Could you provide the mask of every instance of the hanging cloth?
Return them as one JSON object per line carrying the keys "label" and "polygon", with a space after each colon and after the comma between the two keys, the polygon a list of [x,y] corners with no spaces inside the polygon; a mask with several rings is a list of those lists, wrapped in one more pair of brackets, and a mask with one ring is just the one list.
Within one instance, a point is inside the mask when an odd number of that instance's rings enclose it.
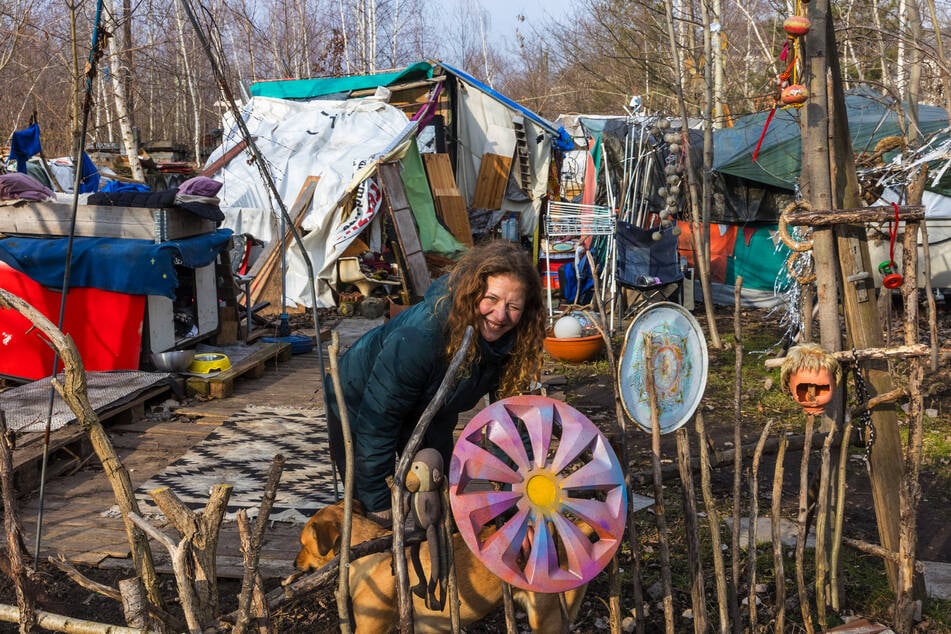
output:
{"label": "hanging cloth", "polygon": [[82,152],[80,180],[79,189],[79,193],[90,193],[98,191],[101,177],[98,169],[86,152]]}
{"label": "hanging cloth", "polygon": [[38,154],[42,151],[40,139],[40,129],[38,123],[34,123],[22,130],[16,131],[11,135],[10,142],[10,151],[9,158],[17,161],[17,171],[21,173],[27,173],[27,162],[33,155]]}

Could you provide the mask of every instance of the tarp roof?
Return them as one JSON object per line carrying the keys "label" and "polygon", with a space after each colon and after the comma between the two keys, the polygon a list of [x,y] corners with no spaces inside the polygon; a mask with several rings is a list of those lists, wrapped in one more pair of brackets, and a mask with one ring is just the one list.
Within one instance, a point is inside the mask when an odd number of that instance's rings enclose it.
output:
{"label": "tarp roof", "polygon": [[[767,130],[755,162],[751,159],[769,113],[763,112],[739,117],[732,128],[718,130],[714,137],[714,171],[789,190],[793,190],[799,176],[801,151],[800,120],[801,112],[795,108],[784,108],[777,111]],[[883,138],[900,134],[898,115],[892,107],[893,101],[868,89],[856,89],[846,94],[846,106],[853,146],[856,153],[872,151],[876,143]],[[942,108],[919,104],[919,127],[922,135],[926,136],[948,127],[948,113]]]}
{"label": "tarp roof", "polygon": [[351,92],[413,81],[432,77],[433,68],[428,62],[418,62],[399,71],[362,75],[300,79],[271,80],[255,82],[250,85],[250,95],[286,99],[299,99],[303,100],[340,94],[346,95]]}

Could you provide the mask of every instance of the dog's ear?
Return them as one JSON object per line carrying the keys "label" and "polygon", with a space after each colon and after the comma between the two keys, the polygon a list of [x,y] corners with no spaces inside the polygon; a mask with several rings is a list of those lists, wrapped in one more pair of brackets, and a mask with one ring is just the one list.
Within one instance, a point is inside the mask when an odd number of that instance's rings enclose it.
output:
{"label": "dog's ear", "polygon": [[337,515],[332,513],[313,522],[312,526],[318,551],[321,556],[325,556],[329,553],[336,552],[340,542],[340,519]]}

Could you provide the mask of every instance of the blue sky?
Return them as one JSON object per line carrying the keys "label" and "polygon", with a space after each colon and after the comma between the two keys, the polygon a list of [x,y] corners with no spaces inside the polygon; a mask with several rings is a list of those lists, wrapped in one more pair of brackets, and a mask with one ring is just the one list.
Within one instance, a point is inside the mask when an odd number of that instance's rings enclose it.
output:
{"label": "blue sky", "polygon": [[490,31],[492,40],[506,39],[510,37],[518,25],[516,17],[520,14],[524,15],[526,20],[524,30],[529,33],[532,27],[539,28],[546,19],[551,16],[558,17],[569,10],[572,3],[568,0],[454,0],[458,3],[463,3],[474,6],[479,4],[491,15]]}

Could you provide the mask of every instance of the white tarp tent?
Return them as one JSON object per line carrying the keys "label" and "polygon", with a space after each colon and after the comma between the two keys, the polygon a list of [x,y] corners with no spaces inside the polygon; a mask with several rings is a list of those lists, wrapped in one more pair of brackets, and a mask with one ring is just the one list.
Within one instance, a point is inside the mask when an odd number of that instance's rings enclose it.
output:
{"label": "white tarp tent", "polygon": [[[304,243],[318,279],[318,305],[325,307],[335,306],[329,284],[333,281],[334,263],[348,242],[332,245],[330,239],[334,229],[344,221],[337,203],[352,181],[363,165],[371,163],[405,134],[409,122],[405,114],[382,100],[372,99],[303,102],[254,96],[242,109],[246,124],[287,208],[291,207],[308,176],[320,176],[310,207],[303,220]],[[214,178],[223,184],[219,193],[220,205],[226,217],[223,226],[240,233],[248,233],[263,241],[280,240],[280,211],[254,162],[249,162],[250,151],[246,150],[215,172]],[[312,305],[306,269],[295,245],[288,245],[286,288],[286,301],[306,306]],[[209,166],[241,142],[242,138],[232,117],[226,116],[224,142],[208,159]]]}

